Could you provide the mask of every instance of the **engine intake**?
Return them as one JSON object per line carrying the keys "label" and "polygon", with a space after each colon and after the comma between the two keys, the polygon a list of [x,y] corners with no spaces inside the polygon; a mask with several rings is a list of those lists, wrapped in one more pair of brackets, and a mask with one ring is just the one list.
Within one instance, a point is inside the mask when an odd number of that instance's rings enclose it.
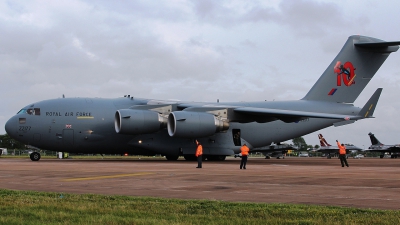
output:
{"label": "engine intake", "polygon": [[128,134],[132,135],[137,134],[143,134],[156,132],[166,127],[167,119],[157,112],[148,110],[121,109],[115,113],[115,131],[119,134]]}
{"label": "engine intake", "polygon": [[182,111],[176,111],[169,114],[167,129],[168,127],[168,132],[171,137],[192,138],[196,138],[208,136],[215,134],[215,133],[225,131],[229,129],[229,123],[221,120],[212,114],[200,112]]}

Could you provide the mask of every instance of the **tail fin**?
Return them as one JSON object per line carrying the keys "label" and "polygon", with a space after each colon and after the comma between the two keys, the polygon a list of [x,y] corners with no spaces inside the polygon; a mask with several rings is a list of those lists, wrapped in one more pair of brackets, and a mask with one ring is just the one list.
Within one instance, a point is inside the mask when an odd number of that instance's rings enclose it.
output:
{"label": "tail fin", "polygon": [[318,134],[318,135],[320,142],[320,146],[323,147],[331,146],[332,145],[328,144],[324,137],[323,138],[322,134]]}
{"label": "tail fin", "polygon": [[349,37],[343,48],[303,99],[304,100],[315,100],[335,102],[353,103],[389,55],[390,53],[395,52],[399,49],[400,42],[385,42],[381,40],[369,37],[355,35]]}
{"label": "tail fin", "polygon": [[370,136],[371,144],[374,145],[382,145],[382,143],[374,136],[375,135],[370,132],[368,135]]}

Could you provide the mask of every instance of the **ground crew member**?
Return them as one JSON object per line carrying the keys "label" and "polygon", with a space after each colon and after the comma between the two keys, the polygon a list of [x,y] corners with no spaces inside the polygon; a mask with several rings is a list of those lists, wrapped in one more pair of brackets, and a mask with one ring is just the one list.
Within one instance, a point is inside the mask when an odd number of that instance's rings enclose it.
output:
{"label": "ground crew member", "polygon": [[240,169],[246,169],[247,159],[248,159],[249,149],[246,144],[243,144],[243,145],[240,150],[241,150],[241,160]]}
{"label": "ground crew member", "polygon": [[202,168],[202,157],[203,151],[201,143],[197,140],[196,141],[197,147],[195,156],[197,157],[198,165],[196,168]]}
{"label": "ground crew member", "polygon": [[345,163],[347,167],[349,167],[348,162],[347,164],[346,153],[346,146],[345,148],[344,144],[340,144],[340,141],[339,143],[337,139],[336,141],[339,148],[339,158],[342,166],[343,168]]}

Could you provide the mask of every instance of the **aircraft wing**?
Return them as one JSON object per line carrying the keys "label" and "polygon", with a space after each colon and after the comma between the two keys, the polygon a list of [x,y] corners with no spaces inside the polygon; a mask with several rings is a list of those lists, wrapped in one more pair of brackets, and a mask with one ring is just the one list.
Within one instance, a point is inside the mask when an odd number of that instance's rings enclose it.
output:
{"label": "aircraft wing", "polygon": [[234,111],[239,113],[260,116],[264,116],[282,118],[294,118],[292,119],[301,118],[320,118],[333,119],[352,120],[356,120],[362,118],[358,115],[355,116],[353,115],[334,114],[314,112],[300,111],[291,110],[275,109],[264,108],[246,107],[241,107],[239,108],[235,108]]}
{"label": "aircraft wing", "polygon": [[393,146],[383,146],[378,148],[376,147],[370,147],[370,149],[366,149],[361,151],[370,152],[400,152],[400,145],[395,145]]}

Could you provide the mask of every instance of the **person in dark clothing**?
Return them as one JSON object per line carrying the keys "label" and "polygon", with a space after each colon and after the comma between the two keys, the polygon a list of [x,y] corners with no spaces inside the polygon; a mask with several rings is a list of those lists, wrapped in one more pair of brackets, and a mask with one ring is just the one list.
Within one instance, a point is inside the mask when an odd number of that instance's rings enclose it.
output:
{"label": "person in dark clothing", "polygon": [[240,150],[241,150],[241,160],[240,169],[246,169],[247,159],[248,159],[249,149],[246,144],[243,144],[243,145]]}
{"label": "person in dark clothing", "polygon": [[197,147],[195,156],[197,157],[198,165],[196,168],[202,168],[202,157],[203,151],[201,143],[197,140],[196,141]]}
{"label": "person in dark clothing", "polygon": [[347,164],[346,153],[346,146],[345,148],[344,144],[340,144],[340,141],[339,143],[337,139],[336,141],[339,148],[339,157],[342,167],[344,167],[344,163],[347,167],[349,167],[348,162]]}

